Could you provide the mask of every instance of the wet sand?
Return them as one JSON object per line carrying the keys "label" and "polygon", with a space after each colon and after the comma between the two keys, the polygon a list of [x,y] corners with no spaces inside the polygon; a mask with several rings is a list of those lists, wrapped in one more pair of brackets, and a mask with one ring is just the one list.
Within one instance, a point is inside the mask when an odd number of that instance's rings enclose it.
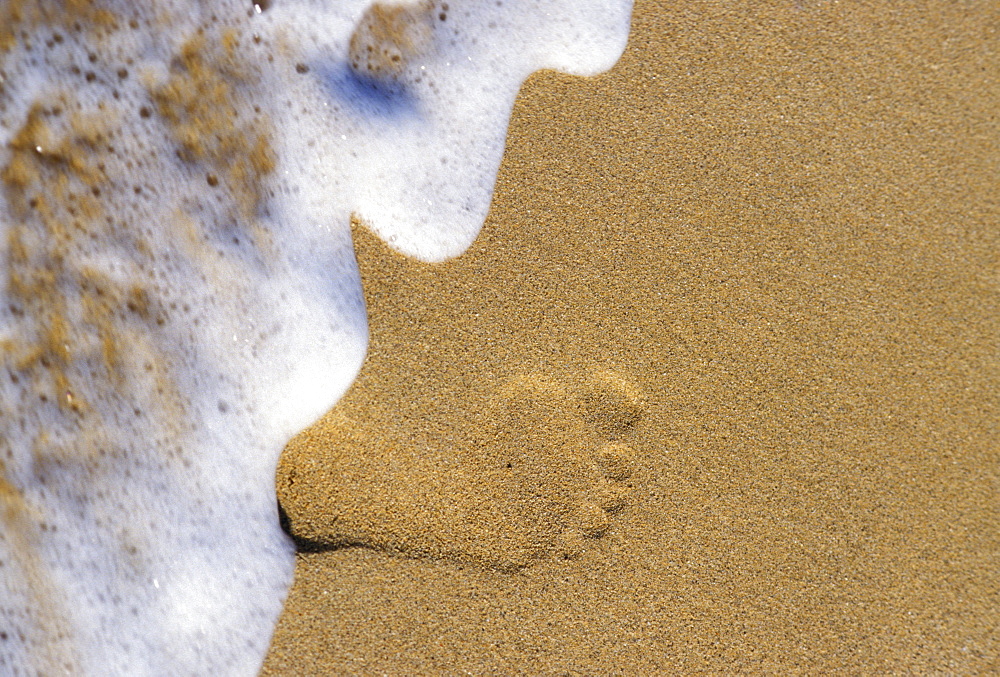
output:
{"label": "wet sand", "polygon": [[[544,557],[515,573],[448,558],[401,556],[366,547],[306,548],[262,674],[666,674],[684,672],[992,672],[1000,670],[1000,322],[999,106],[998,8],[987,3],[706,2],[684,3],[637,1],[629,49],[613,72],[590,81],[545,72],[529,79],[516,106],[490,216],[475,246],[459,259],[434,266],[403,259],[360,229],[356,241],[370,318],[371,345],[367,364],[338,409],[372,429],[390,429],[418,453],[473,445],[478,414],[502,384],[526,374],[546,374],[569,383],[598,368],[624,375],[644,392],[644,413],[628,434],[637,461],[626,503],[576,557]],[[438,536],[491,539],[492,524],[480,524],[481,533]]]}

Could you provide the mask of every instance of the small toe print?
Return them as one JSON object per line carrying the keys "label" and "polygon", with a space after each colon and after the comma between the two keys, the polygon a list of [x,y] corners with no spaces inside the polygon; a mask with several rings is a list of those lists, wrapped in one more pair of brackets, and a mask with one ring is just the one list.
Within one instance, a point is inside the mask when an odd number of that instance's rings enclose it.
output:
{"label": "small toe print", "polygon": [[602,536],[610,526],[610,519],[606,511],[596,503],[585,502],[578,506],[575,517],[576,517],[577,526],[582,534],[588,537],[595,538]]}
{"label": "small toe print", "polygon": [[556,554],[566,560],[574,560],[580,558],[586,551],[586,547],[585,538],[582,532],[575,530],[566,530],[560,533],[555,544]]}
{"label": "small toe print", "polygon": [[626,506],[629,491],[627,487],[611,482],[607,482],[604,486],[599,489],[596,498],[597,504],[604,510],[610,513],[614,513],[619,511]]}
{"label": "small toe print", "polygon": [[622,443],[612,443],[604,446],[595,454],[595,459],[604,474],[608,479],[620,482],[624,481],[631,477],[635,469],[635,457],[634,452],[630,446]]}

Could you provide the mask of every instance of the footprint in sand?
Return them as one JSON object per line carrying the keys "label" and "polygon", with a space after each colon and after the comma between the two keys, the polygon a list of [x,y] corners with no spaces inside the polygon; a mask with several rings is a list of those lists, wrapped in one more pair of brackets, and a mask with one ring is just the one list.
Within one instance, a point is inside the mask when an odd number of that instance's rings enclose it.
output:
{"label": "footprint in sand", "polygon": [[448,444],[430,445],[355,421],[334,410],[323,421],[293,439],[285,449],[277,473],[277,492],[288,530],[302,545],[316,547],[362,546],[410,555],[462,561],[512,571],[546,557],[576,558],[609,528],[612,515],[626,504],[636,463],[635,453],[626,441],[642,416],[645,405],[640,390],[615,372],[595,372],[575,387],[536,373],[515,378],[500,388],[473,438],[455,448]]}

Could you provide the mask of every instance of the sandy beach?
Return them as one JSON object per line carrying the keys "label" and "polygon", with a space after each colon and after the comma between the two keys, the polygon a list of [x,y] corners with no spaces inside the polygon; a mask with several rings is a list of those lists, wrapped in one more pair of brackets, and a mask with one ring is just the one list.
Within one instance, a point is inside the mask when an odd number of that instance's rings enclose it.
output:
{"label": "sandy beach", "polygon": [[[542,72],[527,81],[516,105],[489,218],[473,248],[457,259],[435,266],[400,257],[360,226],[354,231],[372,333],[367,363],[336,411],[401,443],[400,454],[413,460],[412,491],[454,486],[458,505],[480,496],[487,505],[505,488],[470,474],[444,482],[426,460],[480,452],[479,421],[497,392],[525,377],[549,379],[576,393],[594,373],[614,373],[643,394],[638,418],[609,436],[634,452],[625,498],[570,556],[547,555],[508,570],[488,564],[504,547],[487,518],[443,534],[431,517],[427,547],[408,556],[373,547],[308,547],[299,553],[295,578],[263,675],[822,673],[884,672],[985,674],[1000,670],[1000,259],[999,6],[988,3],[680,2],[637,0],[629,48],[612,72],[590,80]],[[325,459],[338,436],[321,427],[311,432],[314,459]],[[318,501],[296,518],[305,523],[325,510]],[[385,517],[420,523],[417,514]]]}

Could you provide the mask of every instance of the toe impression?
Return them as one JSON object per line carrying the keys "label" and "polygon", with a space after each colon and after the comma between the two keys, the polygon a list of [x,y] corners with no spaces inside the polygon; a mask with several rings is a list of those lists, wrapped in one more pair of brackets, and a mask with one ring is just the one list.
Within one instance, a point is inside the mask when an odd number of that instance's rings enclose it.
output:
{"label": "toe impression", "polygon": [[630,431],[642,417],[645,409],[645,399],[641,390],[619,373],[608,370],[594,372],[582,393],[582,407],[585,420],[610,439],[618,439]]}

